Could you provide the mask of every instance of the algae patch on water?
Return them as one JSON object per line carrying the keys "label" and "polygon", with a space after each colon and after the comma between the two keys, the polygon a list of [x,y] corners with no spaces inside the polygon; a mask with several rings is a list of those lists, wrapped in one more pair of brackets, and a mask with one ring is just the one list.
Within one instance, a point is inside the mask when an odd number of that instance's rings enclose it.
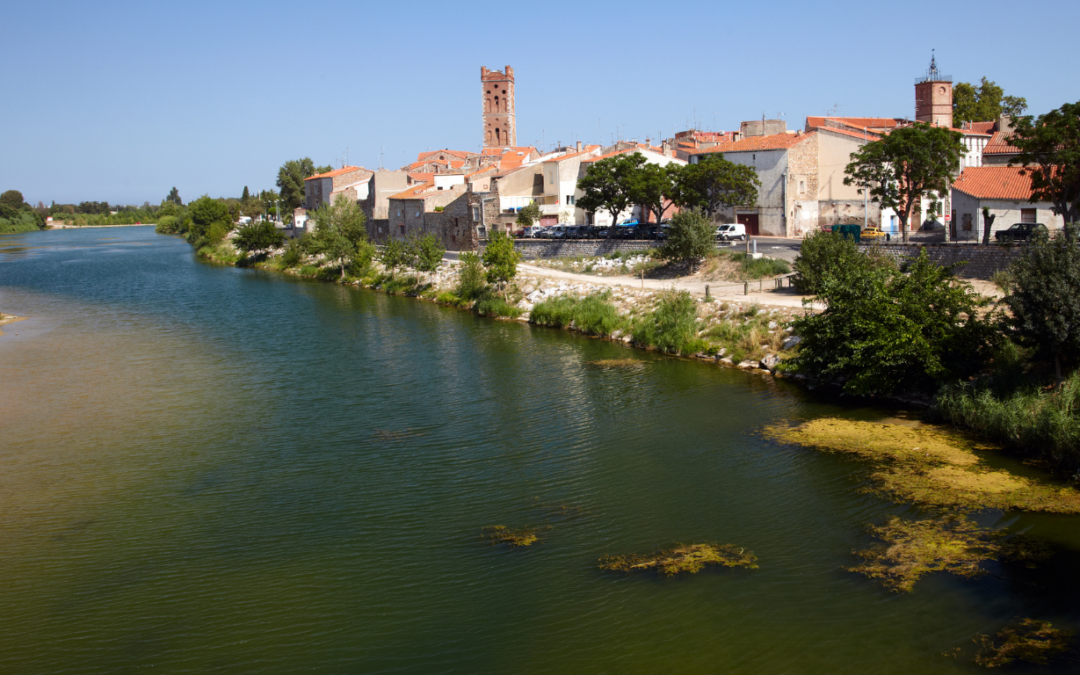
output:
{"label": "algae patch on water", "polygon": [[538,529],[532,528],[511,529],[501,525],[497,525],[483,528],[484,537],[489,540],[494,544],[506,544],[512,547],[521,547],[528,546],[539,541]]}
{"label": "algae patch on water", "polygon": [[645,367],[646,362],[642,360],[631,358],[622,358],[620,359],[603,359],[587,361],[585,365],[602,368],[611,368],[634,369]]}
{"label": "algae patch on water", "polygon": [[1000,548],[997,543],[999,532],[979,527],[966,518],[955,516],[937,519],[906,520],[893,515],[885,525],[872,527],[870,531],[884,543],[863,551],[855,551],[856,555],[865,559],[863,563],[846,569],[880,581],[889,589],[895,591],[911,591],[916,581],[925,574],[938,571],[943,571],[971,578],[983,573],[979,563],[995,558]]}
{"label": "algae patch on water", "polygon": [[981,647],[975,659],[976,664],[989,668],[1005,666],[1017,660],[1046,666],[1053,658],[1066,654],[1070,650],[1074,635],[1071,631],[1055,629],[1050,622],[1026,618],[1019,622],[1011,625],[998,632],[994,638],[984,635],[975,640]]}
{"label": "algae patch on water", "polygon": [[605,556],[600,559],[599,566],[601,570],[626,572],[654,570],[667,576],[671,576],[681,573],[695,573],[709,565],[716,565],[731,567],[757,568],[757,557],[745,549],[729,544],[707,544],[679,545],[672,548],[658,550],[646,555]]}
{"label": "algae patch on water", "polygon": [[945,508],[973,509],[990,508],[1067,513],[1080,513],[1080,492],[1070,487],[1054,485],[985,466],[975,450],[990,450],[992,446],[979,445],[959,435],[928,426],[917,427],[829,418],[822,418],[794,426],[773,426],[765,430],[766,435],[776,439],[831,452],[847,454],[874,463],[876,467],[870,476],[877,491],[894,500]]}

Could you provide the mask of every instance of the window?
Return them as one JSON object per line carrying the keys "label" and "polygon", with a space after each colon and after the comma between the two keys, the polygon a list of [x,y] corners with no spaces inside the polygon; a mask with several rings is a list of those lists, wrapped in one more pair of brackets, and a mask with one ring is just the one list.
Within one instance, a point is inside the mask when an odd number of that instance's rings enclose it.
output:
{"label": "window", "polygon": [[472,209],[472,219],[474,220],[478,220],[480,219],[480,215],[479,208],[478,206],[473,206]]}
{"label": "window", "polygon": [[400,231],[400,234],[404,235],[405,233],[405,225],[400,225],[399,227]]}
{"label": "window", "polygon": [[799,180],[798,189],[799,193],[801,194],[805,194],[806,190],[806,184],[805,180]]}
{"label": "window", "polygon": [[574,205],[574,195],[567,195],[566,198],[566,205]]}
{"label": "window", "polygon": [[964,231],[968,231],[972,230],[972,214],[968,213],[964,213],[962,217],[962,228]]}
{"label": "window", "polygon": [[1021,223],[1037,223],[1037,210],[1033,208],[1022,208],[1021,211]]}

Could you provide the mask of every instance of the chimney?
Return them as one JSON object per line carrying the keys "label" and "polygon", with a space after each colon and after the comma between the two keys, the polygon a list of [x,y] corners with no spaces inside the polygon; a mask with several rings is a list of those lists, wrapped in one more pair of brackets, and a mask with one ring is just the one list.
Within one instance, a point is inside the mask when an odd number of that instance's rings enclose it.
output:
{"label": "chimney", "polygon": [[576,142],[576,152],[580,153],[581,151],[582,153],[582,143],[580,140]]}

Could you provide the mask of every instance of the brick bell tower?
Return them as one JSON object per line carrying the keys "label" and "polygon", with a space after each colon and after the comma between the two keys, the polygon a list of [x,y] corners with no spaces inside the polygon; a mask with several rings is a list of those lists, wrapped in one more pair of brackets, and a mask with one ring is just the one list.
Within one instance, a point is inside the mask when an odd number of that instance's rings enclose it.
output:
{"label": "brick bell tower", "polygon": [[950,128],[953,126],[953,107],[952,76],[941,75],[936,65],[936,58],[933,54],[927,74],[917,79],[915,86],[916,112],[916,120]]}
{"label": "brick bell tower", "polygon": [[482,66],[481,73],[483,116],[483,146],[495,148],[516,146],[516,121],[515,112],[514,73],[512,67],[506,65],[505,72],[491,71]]}

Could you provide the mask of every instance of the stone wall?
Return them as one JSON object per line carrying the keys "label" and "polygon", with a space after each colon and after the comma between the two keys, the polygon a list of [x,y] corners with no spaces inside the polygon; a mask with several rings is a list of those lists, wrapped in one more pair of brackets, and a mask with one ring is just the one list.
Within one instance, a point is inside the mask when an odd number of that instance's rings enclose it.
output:
{"label": "stone wall", "polygon": [[1024,246],[1020,245],[1008,247],[992,245],[988,246],[962,245],[937,245],[860,243],[859,247],[860,251],[880,250],[897,261],[912,260],[919,256],[920,250],[925,249],[931,261],[943,266],[957,265],[954,270],[959,277],[986,280],[990,280],[994,272],[1005,269],[1024,253]]}
{"label": "stone wall", "polygon": [[[520,239],[515,241],[515,248],[522,252],[525,259],[588,256],[600,256],[616,252],[626,251],[635,252],[645,252],[659,245],[657,241],[633,240],[540,240]],[[484,249],[484,242],[481,242],[480,250]]]}

